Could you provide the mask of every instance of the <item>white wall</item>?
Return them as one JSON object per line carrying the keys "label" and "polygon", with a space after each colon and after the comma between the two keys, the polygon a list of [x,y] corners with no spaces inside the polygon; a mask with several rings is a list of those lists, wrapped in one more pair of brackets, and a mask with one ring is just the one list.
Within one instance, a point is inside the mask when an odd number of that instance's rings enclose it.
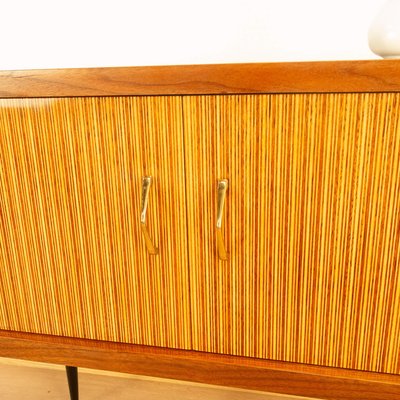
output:
{"label": "white wall", "polygon": [[119,0],[66,0],[61,2],[56,0],[9,0],[2,3],[0,25],[0,69],[16,69],[177,64],[207,63],[254,62],[305,60],[365,59],[376,58],[368,49],[367,32],[371,21],[385,0],[156,0],[129,1]]}

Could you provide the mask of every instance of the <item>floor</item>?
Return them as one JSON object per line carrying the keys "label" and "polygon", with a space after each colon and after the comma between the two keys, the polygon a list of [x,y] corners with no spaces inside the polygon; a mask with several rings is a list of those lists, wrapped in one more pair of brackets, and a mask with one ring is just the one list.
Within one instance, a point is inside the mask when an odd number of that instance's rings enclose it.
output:
{"label": "floor", "polygon": [[[132,375],[85,369],[79,369],[80,400],[159,400],[271,400],[307,399],[306,398],[280,395],[230,388],[207,385],[164,379],[144,377]],[[5,358],[0,358],[0,400],[69,400],[67,383],[64,368],[60,366]]]}

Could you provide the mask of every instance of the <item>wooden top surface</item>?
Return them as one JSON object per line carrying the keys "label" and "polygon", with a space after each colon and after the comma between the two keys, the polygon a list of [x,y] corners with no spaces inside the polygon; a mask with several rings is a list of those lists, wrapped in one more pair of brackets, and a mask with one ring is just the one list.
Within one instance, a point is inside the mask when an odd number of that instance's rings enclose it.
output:
{"label": "wooden top surface", "polygon": [[89,96],[140,95],[179,95],[212,94],[287,93],[373,92],[400,92],[400,60],[369,60],[367,61],[338,61],[270,63],[167,66],[60,69],[8,71],[0,71],[0,98],[19,97],[56,97]]}

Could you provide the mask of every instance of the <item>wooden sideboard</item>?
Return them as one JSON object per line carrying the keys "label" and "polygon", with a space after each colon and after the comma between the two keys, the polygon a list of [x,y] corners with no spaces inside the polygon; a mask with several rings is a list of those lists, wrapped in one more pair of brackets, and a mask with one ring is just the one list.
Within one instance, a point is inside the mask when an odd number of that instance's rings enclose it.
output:
{"label": "wooden sideboard", "polygon": [[[247,64],[133,68],[112,68],[0,72],[0,356],[21,358],[329,399],[399,399],[400,391],[400,61],[344,61],[338,62]],[[144,177],[152,177],[144,202]]]}

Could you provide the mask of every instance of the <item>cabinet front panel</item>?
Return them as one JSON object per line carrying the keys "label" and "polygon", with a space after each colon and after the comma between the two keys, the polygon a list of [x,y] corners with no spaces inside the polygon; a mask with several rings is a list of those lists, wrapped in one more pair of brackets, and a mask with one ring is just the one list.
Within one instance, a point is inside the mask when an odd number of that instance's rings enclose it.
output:
{"label": "cabinet front panel", "polygon": [[[190,348],[190,330],[188,290],[182,120],[181,97],[110,97],[106,98],[14,99],[0,100],[0,329],[182,348]],[[143,175],[153,175],[148,206],[147,223],[152,237],[160,252],[157,256],[147,254],[140,227],[140,204]]]}
{"label": "cabinet front panel", "polygon": [[[400,94],[310,94],[295,95],[192,96],[184,98],[185,152],[187,188],[190,270],[192,305],[193,347],[198,350],[295,362],[392,373],[400,373],[400,133]],[[219,261],[216,246],[217,179],[230,180],[222,221],[223,234],[229,253],[229,261]]]}

